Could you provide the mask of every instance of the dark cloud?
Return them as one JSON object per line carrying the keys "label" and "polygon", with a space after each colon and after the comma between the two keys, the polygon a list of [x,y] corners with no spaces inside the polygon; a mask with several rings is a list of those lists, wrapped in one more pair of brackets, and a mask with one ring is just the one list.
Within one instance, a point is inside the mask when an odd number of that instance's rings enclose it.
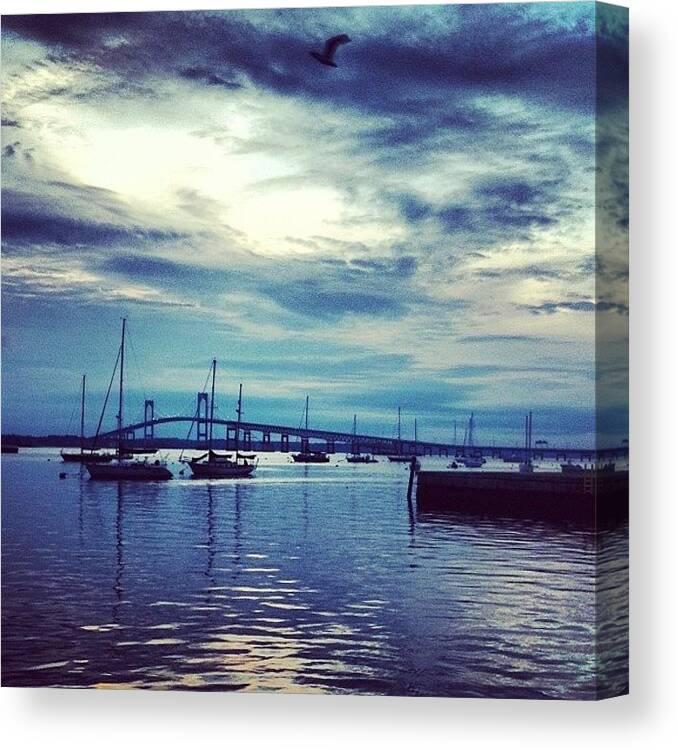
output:
{"label": "dark cloud", "polygon": [[[207,84],[211,78],[229,83],[238,72],[254,83],[282,93],[321,99],[348,106],[401,115],[414,87],[423,101],[443,91],[452,93],[459,104],[442,118],[440,125],[462,129],[481,125],[478,113],[463,107],[467,93],[510,93],[567,107],[592,107],[595,45],[592,33],[593,9],[588,22],[576,27],[564,22],[556,5],[540,17],[517,5],[441,7],[422,28],[422,16],[407,9],[371,8],[368,17],[359,9],[330,9],[136,14],[132,13],[12,16],[3,19],[7,30],[53,45],[56,49],[87,57],[103,66],[139,77],[161,70],[170,74],[178,57],[190,63],[182,71],[191,71]],[[317,41],[317,28],[341,23],[352,30],[352,43],[338,70],[329,73],[310,62],[307,52]],[[121,43],[106,44],[113,37]]]}
{"label": "dark cloud", "polygon": [[436,220],[444,232],[454,235],[474,236],[483,244],[490,244],[498,239],[509,237],[516,238],[516,232],[527,232],[554,224],[571,210],[562,198],[563,178],[546,178],[536,176],[510,180],[502,178],[490,181],[486,178],[471,185],[467,198],[457,203],[436,207],[414,194],[394,194],[389,197],[396,205],[402,217],[414,225],[423,221]]}
{"label": "dark cloud", "polygon": [[3,156],[9,158],[14,157],[20,144],[18,141],[7,145],[3,148],[2,153]]}
{"label": "dark cloud", "polygon": [[149,227],[120,225],[92,219],[62,210],[58,205],[32,195],[14,190],[4,190],[2,196],[3,242],[13,244],[53,244],[65,246],[82,246],[107,247],[118,244],[152,241],[175,241],[182,237],[180,233]]}
{"label": "dark cloud", "polygon": [[1,126],[6,127],[21,128],[22,126],[18,120],[6,118],[2,118],[1,122]]}
{"label": "dark cloud", "polygon": [[404,302],[398,295],[384,291],[364,289],[357,289],[351,286],[337,287],[319,279],[305,278],[294,282],[270,283],[260,286],[260,291],[281,306],[298,315],[327,320],[336,319],[349,315],[383,317],[392,318],[402,316],[406,310]]}
{"label": "dark cloud", "polygon": [[220,86],[232,90],[236,90],[242,88],[240,84],[225,79],[207,68],[197,67],[193,67],[180,70],[179,75],[186,79],[203,83],[209,86]]}

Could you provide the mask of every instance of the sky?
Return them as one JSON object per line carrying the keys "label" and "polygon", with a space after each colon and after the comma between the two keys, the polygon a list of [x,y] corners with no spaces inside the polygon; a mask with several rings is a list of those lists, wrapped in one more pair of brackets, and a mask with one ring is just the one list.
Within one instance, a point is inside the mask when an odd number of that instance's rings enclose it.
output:
{"label": "sky", "polygon": [[[596,196],[602,209],[610,257],[626,246],[628,222],[625,206],[625,89],[613,75],[605,101],[596,98],[596,56],[625,65],[625,27],[614,14],[597,24],[592,2],[528,4],[14,16],[2,18],[2,430],[36,434],[76,431],[80,376],[88,373],[88,431],[93,431],[117,352],[121,316],[129,320],[126,414],[140,419],[144,397],[155,399],[157,415],[191,414],[213,357],[218,358],[217,414],[232,417],[239,381],[245,385],[245,419],[297,425],[308,393],[312,426],[350,430],[354,412],[361,432],[393,435],[397,406],[403,406],[403,431],[410,434],[415,416],[422,439],[449,440],[474,411],[479,442],[520,443],[524,410],[534,410],[534,437],[565,445],[592,445],[595,428],[597,316],[605,314],[609,339],[623,344],[628,311],[623,292],[596,289]],[[605,402],[610,441],[626,437],[625,400],[609,391]],[[320,65],[308,53],[339,32],[352,38],[336,52],[337,69]],[[624,269],[616,268],[609,278],[624,281]]]}

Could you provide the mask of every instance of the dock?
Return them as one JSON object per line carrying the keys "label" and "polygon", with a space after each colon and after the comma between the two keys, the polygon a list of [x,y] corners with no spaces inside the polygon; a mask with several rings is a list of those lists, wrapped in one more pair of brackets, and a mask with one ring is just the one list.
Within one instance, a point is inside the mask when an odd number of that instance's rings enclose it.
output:
{"label": "dock", "polygon": [[599,524],[628,519],[629,471],[606,471],[593,469],[574,474],[551,472],[523,474],[517,472],[437,471],[420,471],[417,476],[416,499],[418,511],[445,511],[472,515],[559,521],[573,521],[595,527]]}

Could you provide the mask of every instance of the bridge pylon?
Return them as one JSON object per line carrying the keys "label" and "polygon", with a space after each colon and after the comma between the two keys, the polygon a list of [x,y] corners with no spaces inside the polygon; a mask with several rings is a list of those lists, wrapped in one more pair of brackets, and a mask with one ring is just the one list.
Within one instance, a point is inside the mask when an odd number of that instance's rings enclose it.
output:
{"label": "bridge pylon", "polygon": [[207,392],[199,392],[197,395],[197,438],[198,442],[207,445],[209,433],[209,400]]}
{"label": "bridge pylon", "polygon": [[154,399],[146,399],[144,405],[144,425],[143,436],[145,440],[154,438]]}

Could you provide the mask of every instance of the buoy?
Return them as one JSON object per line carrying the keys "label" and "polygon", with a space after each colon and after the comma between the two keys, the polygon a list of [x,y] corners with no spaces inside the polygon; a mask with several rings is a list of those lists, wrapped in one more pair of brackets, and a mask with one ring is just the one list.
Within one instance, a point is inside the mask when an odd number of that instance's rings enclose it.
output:
{"label": "buoy", "polygon": [[60,472],[59,474],[59,478],[61,479],[65,479],[67,475],[66,472]]}

